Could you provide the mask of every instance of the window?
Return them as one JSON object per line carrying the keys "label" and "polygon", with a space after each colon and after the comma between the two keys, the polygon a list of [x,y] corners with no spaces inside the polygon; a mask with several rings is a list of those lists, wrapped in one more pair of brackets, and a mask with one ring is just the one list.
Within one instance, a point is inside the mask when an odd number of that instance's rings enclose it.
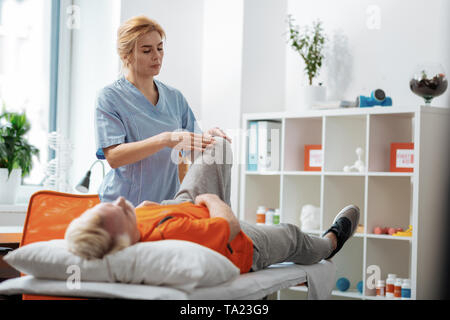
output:
{"label": "window", "polygon": [[40,150],[40,160],[34,159],[33,169],[30,175],[24,179],[23,184],[41,185],[45,176],[45,168],[49,158],[49,153],[47,139],[50,129],[54,129],[50,120],[53,113],[51,106],[52,78],[51,74],[53,50],[52,41],[52,25],[54,25],[52,11],[55,2],[51,0],[0,0],[0,100],[4,102],[8,111],[20,112],[24,111],[31,123],[31,129],[28,135],[29,142]]}

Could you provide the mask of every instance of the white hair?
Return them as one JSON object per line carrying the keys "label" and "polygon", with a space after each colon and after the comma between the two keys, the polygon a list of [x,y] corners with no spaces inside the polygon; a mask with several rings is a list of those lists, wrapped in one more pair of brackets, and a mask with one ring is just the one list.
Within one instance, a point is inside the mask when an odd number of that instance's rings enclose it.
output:
{"label": "white hair", "polygon": [[102,218],[98,213],[94,213],[86,217],[80,217],[73,220],[69,225],[65,233],[65,238],[68,250],[73,253],[88,260],[95,259],[101,259],[104,255],[113,253],[121,250],[131,245],[131,240],[128,234],[123,234],[113,238],[107,230],[105,230],[102,224]]}

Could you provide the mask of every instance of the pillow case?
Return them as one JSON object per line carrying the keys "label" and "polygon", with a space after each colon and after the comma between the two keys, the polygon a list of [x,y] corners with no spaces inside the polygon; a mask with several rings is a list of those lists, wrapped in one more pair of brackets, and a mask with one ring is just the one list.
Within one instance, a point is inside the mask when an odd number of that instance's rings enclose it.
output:
{"label": "pillow case", "polygon": [[147,242],[141,242],[109,255],[104,256],[103,259],[87,260],[76,255],[67,250],[65,240],[50,240],[52,241],[37,242],[19,248],[7,254],[4,259],[7,263],[19,271],[37,278],[70,281],[77,279],[81,281],[98,282],[115,282],[164,286],[175,288],[188,292],[197,287],[208,287],[220,284],[236,277],[240,274],[239,270],[232,262],[222,255],[208,248],[192,242],[179,240],[166,240]]}

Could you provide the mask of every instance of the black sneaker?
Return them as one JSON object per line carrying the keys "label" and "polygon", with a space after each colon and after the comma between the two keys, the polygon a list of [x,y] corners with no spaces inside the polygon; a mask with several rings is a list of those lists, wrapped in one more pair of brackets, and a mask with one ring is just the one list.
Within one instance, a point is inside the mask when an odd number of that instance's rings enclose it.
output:
{"label": "black sneaker", "polygon": [[336,235],[337,240],[337,244],[336,248],[327,259],[331,259],[343,246],[346,241],[354,234],[358,225],[360,215],[360,211],[358,207],[354,205],[349,205],[341,210],[335,218],[332,225],[322,236],[323,238],[327,233],[332,232]]}

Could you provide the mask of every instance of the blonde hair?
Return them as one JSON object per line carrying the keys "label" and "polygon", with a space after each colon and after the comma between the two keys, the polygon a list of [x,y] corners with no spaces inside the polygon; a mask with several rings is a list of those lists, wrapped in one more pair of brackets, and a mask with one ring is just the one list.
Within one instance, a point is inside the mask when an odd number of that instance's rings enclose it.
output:
{"label": "blonde hair", "polygon": [[122,68],[128,68],[129,62],[128,60],[130,56],[135,48],[140,37],[152,31],[157,31],[164,40],[166,36],[164,31],[160,25],[155,21],[144,16],[136,16],[126,21],[119,27],[118,31],[117,50],[120,58],[122,62]]}
{"label": "blonde hair", "polygon": [[127,235],[119,235],[114,239],[107,230],[104,229],[102,225],[102,218],[98,213],[94,213],[87,217],[83,217],[75,219],[70,223],[65,233],[65,238],[68,250],[73,253],[88,260],[95,259],[100,259],[107,254],[110,254],[121,250],[131,245],[131,238]]}

